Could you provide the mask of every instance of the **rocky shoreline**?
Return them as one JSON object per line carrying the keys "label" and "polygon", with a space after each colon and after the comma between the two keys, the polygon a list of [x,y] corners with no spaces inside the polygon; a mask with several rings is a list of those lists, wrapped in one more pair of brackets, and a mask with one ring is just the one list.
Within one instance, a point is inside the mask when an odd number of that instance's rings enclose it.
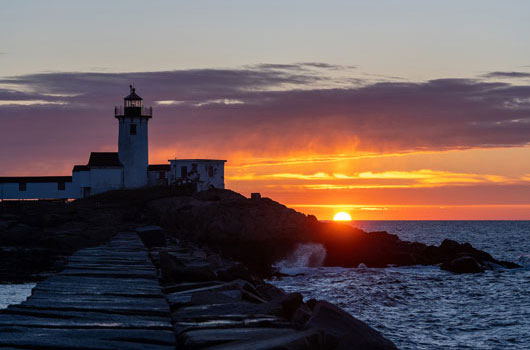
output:
{"label": "rocky shoreline", "polygon": [[[297,212],[267,198],[248,198],[228,190],[211,190],[188,196],[178,195],[163,187],[129,191],[115,191],[70,203],[52,202],[0,202],[0,282],[20,282],[41,280],[62,270],[72,254],[81,249],[98,246],[111,240],[117,232],[136,231],[149,251],[149,257],[157,270],[162,291],[169,304],[171,319],[178,344],[187,350],[208,347],[238,349],[251,348],[260,349],[395,349],[394,345],[376,331],[339,308],[325,301],[305,300],[297,293],[287,294],[263,280],[275,275],[274,263],[287,258],[302,244],[320,244],[326,251],[324,266],[357,267],[360,263],[370,267],[425,265],[439,265],[442,269],[456,273],[478,273],[486,269],[515,268],[517,264],[498,260],[468,244],[446,240],[439,246],[431,246],[420,243],[402,241],[395,235],[385,232],[366,232],[344,224],[320,222],[314,217]],[[224,343],[243,344],[248,347],[224,347]]]}
{"label": "rocky shoreline", "polygon": [[148,205],[161,226],[167,227],[176,237],[185,237],[243,262],[248,266],[266,276],[273,272],[272,267],[275,263],[288,257],[302,244],[309,243],[321,244],[325,248],[326,254],[323,266],[357,267],[361,263],[369,267],[405,266],[420,265],[440,265],[442,269],[457,273],[469,273],[482,272],[487,269],[520,267],[515,263],[497,260],[486,252],[474,248],[468,243],[461,244],[451,240],[444,240],[440,246],[428,245],[422,243],[403,241],[396,235],[385,232],[365,232],[350,225],[332,222],[321,222],[311,215],[307,216],[267,198],[249,199],[235,192],[224,190],[212,190],[189,197],[174,197],[151,201]]}
{"label": "rocky shoreline", "polygon": [[28,202],[0,202],[0,282],[19,282],[39,280],[62,269],[65,258],[79,249],[107,242],[115,232],[134,230],[137,226],[156,225],[163,226],[171,237],[192,241],[222,255],[242,262],[250,269],[262,277],[270,277],[274,273],[273,264],[290,256],[301,243],[320,243],[326,250],[325,266],[357,267],[361,263],[369,267],[425,265],[439,265],[442,269],[457,273],[473,273],[496,268],[514,268],[519,266],[511,262],[497,260],[487,253],[474,248],[469,244],[446,240],[439,246],[427,245],[421,243],[402,241],[396,235],[385,232],[365,232],[350,225],[318,221],[315,217],[305,215],[267,198],[250,199],[229,190],[211,190],[188,196],[178,195],[165,188],[150,188],[130,191],[114,191],[87,199],[69,203],[40,201]]}
{"label": "rocky shoreline", "polygon": [[166,246],[160,246],[166,237],[158,227],[142,228],[139,232],[145,245],[150,247],[150,257],[159,271],[160,281],[163,291],[170,306],[172,323],[176,333],[177,348],[186,349],[300,349],[396,349],[395,345],[378,332],[333,304],[313,299],[304,302],[301,294],[297,293],[288,294],[261,279],[241,264],[189,242],[183,242],[173,239]]}

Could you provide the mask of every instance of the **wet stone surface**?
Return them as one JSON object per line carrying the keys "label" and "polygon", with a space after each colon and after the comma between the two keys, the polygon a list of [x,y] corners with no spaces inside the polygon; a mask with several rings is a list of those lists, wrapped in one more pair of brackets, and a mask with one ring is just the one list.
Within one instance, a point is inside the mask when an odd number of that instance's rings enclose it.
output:
{"label": "wet stone surface", "polygon": [[[82,249],[70,257],[63,271],[37,284],[29,298],[19,305],[13,305],[0,312],[0,349],[108,350],[165,349],[260,349],[264,350],[341,349],[346,345],[352,349],[396,349],[393,345],[369,327],[333,305],[327,305],[326,313],[313,310],[315,303],[304,303],[300,293],[286,293],[256,277],[245,266],[188,242],[171,241],[162,242],[160,230],[149,227],[139,236],[135,232],[117,234],[109,243],[96,247]],[[326,328],[326,323],[333,323],[332,328],[342,331],[332,331]],[[150,239],[148,232],[155,232],[158,238]]]}
{"label": "wet stone surface", "polygon": [[157,271],[150,260],[146,249],[135,233],[119,233],[106,245],[81,250],[70,257],[69,263],[62,272],[37,284],[29,298],[20,305],[13,305],[0,313],[0,348],[33,349],[41,348],[50,349],[81,349],[92,350],[121,349],[125,350],[148,349],[175,349],[175,336],[170,321],[170,309],[158,283]]}

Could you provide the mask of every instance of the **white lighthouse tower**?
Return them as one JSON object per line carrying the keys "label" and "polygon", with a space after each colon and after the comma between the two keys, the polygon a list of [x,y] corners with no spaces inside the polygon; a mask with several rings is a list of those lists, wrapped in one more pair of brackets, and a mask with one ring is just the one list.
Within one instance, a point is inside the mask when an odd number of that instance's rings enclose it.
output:
{"label": "white lighthouse tower", "polygon": [[124,107],[115,107],[115,116],[119,122],[119,136],[118,149],[119,159],[124,168],[124,173],[123,184],[125,188],[135,188],[142,187],[147,185],[148,157],[148,122],[152,115],[152,107],[146,108],[142,106],[142,98],[136,94],[135,89],[131,84],[130,89],[130,94],[124,98]]}

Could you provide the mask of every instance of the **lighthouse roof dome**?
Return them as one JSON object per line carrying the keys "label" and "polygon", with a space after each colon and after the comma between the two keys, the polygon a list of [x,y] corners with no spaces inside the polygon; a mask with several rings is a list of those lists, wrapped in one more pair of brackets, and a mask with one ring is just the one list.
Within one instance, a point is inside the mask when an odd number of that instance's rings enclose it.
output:
{"label": "lighthouse roof dome", "polygon": [[128,100],[143,100],[140,96],[136,94],[135,89],[131,84],[130,87],[130,94],[123,99]]}

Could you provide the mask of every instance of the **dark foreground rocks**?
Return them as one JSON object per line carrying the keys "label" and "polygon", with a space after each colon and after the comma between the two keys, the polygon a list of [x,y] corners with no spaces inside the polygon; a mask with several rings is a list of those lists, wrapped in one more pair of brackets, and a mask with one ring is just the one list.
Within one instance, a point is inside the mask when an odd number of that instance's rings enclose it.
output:
{"label": "dark foreground rocks", "polygon": [[368,349],[391,349],[396,347],[391,342],[383,337],[380,333],[376,331],[338,307],[326,301],[318,301],[314,306],[312,315],[305,326],[309,328],[321,329],[325,331],[326,343],[331,345],[335,345],[337,349],[353,349],[357,350]]}
{"label": "dark foreground rocks", "polygon": [[[450,266],[449,262],[462,257],[469,257],[475,260],[484,268],[500,267],[511,268],[519,266],[513,263],[497,260],[486,252],[476,249],[467,243],[462,244],[449,240],[444,240],[440,246],[427,245],[422,243],[402,241],[396,235],[385,232],[365,232],[350,225],[332,222],[318,222],[314,216],[307,216],[267,198],[256,197],[249,199],[229,190],[212,190],[199,193],[193,196],[168,198],[151,201],[148,206],[157,215],[160,224],[167,228],[177,237],[185,238],[205,245],[225,255],[242,261],[247,266],[265,276],[272,273],[271,266],[275,263],[290,256],[301,243],[320,243],[326,248],[325,266],[356,267],[362,263],[369,267],[424,265],[439,265]],[[459,272],[465,272],[469,269],[459,269]]]}
{"label": "dark foreground rocks", "polygon": [[[461,257],[471,257],[485,269],[502,267],[510,268],[519,266],[509,262],[497,260],[487,253],[476,249],[469,245],[446,240],[439,246],[431,246],[420,243],[402,241],[395,235],[385,232],[374,232],[368,233],[345,224],[320,222],[313,216],[307,216],[269,199],[255,196],[251,200],[229,190],[211,190],[192,195],[184,195],[169,187],[121,191],[114,191],[69,203],[41,201],[0,203],[0,282],[20,282],[41,279],[62,269],[65,258],[79,249],[97,245],[109,240],[115,232],[133,230],[137,227],[157,225],[164,227],[171,237],[193,241],[241,262],[247,267],[263,276],[269,276],[275,271],[271,268],[276,262],[290,256],[301,243],[320,243],[327,252],[323,265],[332,266],[355,267],[362,263],[370,267],[446,264]],[[165,238],[148,226],[143,232],[138,232],[148,247],[161,244]]]}
{"label": "dark foreground rocks", "polygon": [[[321,301],[304,302],[299,292],[288,294],[258,278],[239,264],[191,244],[183,244],[174,240],[168,244],[161,241],[158,248],[145,233],[150,231],[154,237],[162,231],[158,228],[139,229],[142,239],[134,232],[117,233],[107,244],[80,250],[71,256],[61,272],[37,283],[30,297],[19,305],[12,305],[0,312],[0,349],[110,350],[229,349],[279,350],[396,349],[393,344],[367,325],[332,304]],[[200,279],[190,272],[202,270]],[[151,242],[150,250],[143,242]]]}
{"label": "dark foreground rocks", "polygon": [[131,191],[115,191],[72,202],[54,201],[0,201],[0,282],[16,282],[37,281],[61,270],[67,257],[82,248],[94,246],[107,242],[116,232],[133,230],[140,225],[148,226],[152,219],[146,216],[145,204],[152,199],[176,195],[174,191],[169,191],[165,188],[150,188]]}
{"label": "dark foreground rocks", "polygon": [[295,293],[287,294],[283,291],[267,283],[238,263],[190,243],[180,243],[174,242],[163,247],[152,247],[150,255],[158,268],[163,291],[170,306],[172,322],[176,333],[177,349],[228,349],[232,350],[255,349],[270,350],[277,349],[304,350],[308,349],[315,350],[354,349],[377,350],[396,349],[395,345],[369,326],[338,307],[327,302],[312,300],[304,303],[302,295]]}
{"label": "dark foreground rocks", "polygon": [[440,266],[442,270],[450,271],[456,273],[479,273],[485,271],[485,267],[480,264],[477,260],[472,257],[468,256],[463,256],[444,263]]}

